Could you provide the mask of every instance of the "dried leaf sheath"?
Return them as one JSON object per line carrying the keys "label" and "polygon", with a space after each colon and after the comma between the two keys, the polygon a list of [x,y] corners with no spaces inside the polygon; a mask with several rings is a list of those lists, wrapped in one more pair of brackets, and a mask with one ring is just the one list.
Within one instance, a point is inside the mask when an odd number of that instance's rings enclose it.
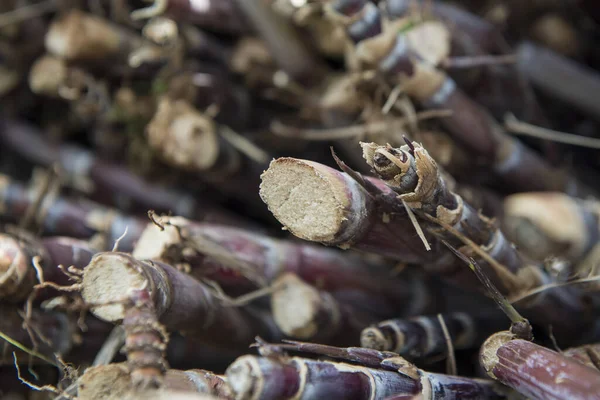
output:
{"label": "dried leaf sheath", "polygon": [[117,302],[116,304],[93,307],[93,313],[101,319],[112,322],[121,321],[125,315],[123,305],[118,303],[129,290],[145,289],[149,291],[161,323],[169,330],[178,330],[197,337],[201,340],[219,345],[241,348],[248,346],[256,335],[268,337],[278,337],[279,333],[270,317],[262,313],[240,308],[228,307],[221,302],[208,287],[167,264],[151,261],[140,261],[125,253],[106,252],[97,254],[85,269],[82,294],[87,303],[98,304],[105,302]]}

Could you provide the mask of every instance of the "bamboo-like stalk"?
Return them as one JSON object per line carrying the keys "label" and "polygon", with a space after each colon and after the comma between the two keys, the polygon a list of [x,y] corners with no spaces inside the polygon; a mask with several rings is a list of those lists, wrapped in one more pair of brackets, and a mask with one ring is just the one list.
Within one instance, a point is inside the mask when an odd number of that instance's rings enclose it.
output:
{"label": "bamboo-like stalk", "polygon": [[500,388],[490,381],[430,373],[419,369],[394,353],[386,353],[360,348],[340,348],[315,344],[295,343],[283,346],[299,351],[311,352],[360,363],[358,365],[329,361],[319,361],[297,357],[259,357],[247,355],[239,358],[225,371],[231,386],[238,399],[276,399],[293,397],[300,399],[323,398],[347,398],[360,399],[387,398],[391,396],[419,396],[424,399],[440,399],[479,398],[502,399],[505,395]]}
{"label": "bamboo-like stalk", "polygon": [[535,399],[592,399],[599,398],[600,388],[600,372],[556,352],[522,339],[517,339],[510,333],[505,331],[494,334],[485,342],[481,349],[480,360],[488,375],[502,383],[514,388],[527,397]]}
{"label": "bamboo-like stalk", "polygon": [[522,193],[508,196],[504,202],[505,216],[503,222],[503,228],[509,238],[523,252],[534,259],[541,261],[550,255],[560,257],[580,265],[582,273],[593,271],[594,258],[598,251],[598,243],[600,239],[600,233],[598,207],[592,202],[588,202],[571,197],[561,193]]}
{"label": "bamboo-like stalk", "polygon": [[[89,367],[77,381],[78,386],[77,393],[79,398],[92,400],[110,398],[123,398],[131,396],[131,374],[127,365],[123,363]],[[162,391],[175,391],[187,393],[201,393],[213,395],[225,399],[233,398],[231,391],[224,376],[214,374],[208,371],[200,370],[178,370],[170,369],[165,372]]]}
{"label": "bamboo-like stalk", "polygon": [[15,121],[3,121],[0,131],[0,140],[29,162],[48,167],[55,163],[59,164],[62,172],[66,175],[67,184],[87,194],[97,201],[122,208],[129,203],[128,207],[133,210],[145,210],[152,209],[158,212],[172,212],[184,216],[220,223],[237,225],[241,222],[246,224],[243,219],[204,199],[197,199],[182,191],[151,182],[131,172],[124,166],[99,159],[87,150],[76,146],[54,144],[44,138],[33,126]]}
{"label": "bamboo-like stalk", "polygon": [[273,283],[276,288],[271,297],[271,309],[276,323],[283,333],[292,338],[303,340],[309,340],[321,343],[334,343],[340,345],[350,345],[358,343],[361,330],[373,322],[376,317],[360,311],[355,308],[336,300],[331,294],[324,291],[320,291],[299,279],[296,275],[287,273],[281,276]]}
{"label": "bamboo-like stalk", "polygon": [[[272,283],[281,275],[287,272],[297,274],[303,281],[334,294],[360,293],[372,303],[379,304],[381,313],[387,313],[391,309],[403,314],[414,314],[426,309],[430,303],[424,285],[415,277],[410,284],[404,280],[390,277],[388,271],[360,256],[297,242],[279,240],[245,230],[191,221],[180,217],[160,217],[162,228],[152,223],[148,224],[133,252],[133,256],[139,259],[154,259],[174,265],[186,265],[193,276],[217,281],[226,291],[245,292],[255,289],[257,282]],[[359,298],[352,306],[365,306],[363,310],[381,315],[376,309],[367,308],[365,302]],[[350,297],[344,301],[353,302]]]}
{"label": "bamboo-like stalk", "polygon": [[[519,113],[524,118],[544,125],[548,122],[536,101],[534,92],[528,83],[519,74],[513,64],[515,59],[511,48],[501,34],[499,29],[490,21],[464,8],[451,3],[439,2],[429,3],[422,1],[411,3],[404,0],[388,0],[383,3],[384,13],[389,19],[402,18],[409,18],[416,24],[432,20],[442,22],[448,32],[451,46],[451,54],[439,63],[464,91],[469,92],[477,102],[489,110],[496,118],[500,118],[508,112]],[[452,68],[461,62],[464,59],[463,68]],[[486,68],[475,68],[479,65]],[[418,8],[413,7],[418,3]]]}
{"label": "bamboo-like stalk", "polygon": [[257,334],[276,338],[281,335],[270,317],[258,311],[227,306],[208,287],[169,265],[154,261],[140,261],[125,253],[105,252],[96,254],[91,262],[84,270],[82,285],[82,294],[85,301],[92,304],[115,303],[108,305],[94,306],[91,311],[101,319],[114,323],[123,319],[125,310],[123,304],[119,304],[127,290],[147,290],[152,298],[159,320],[169,330],[178,330],[194,336],[203,341],[233,348],[243,348],[249,345]]}
{"label": "bamboo-like stalk", "polygon": [[[448,350],[445,336],[441,325],[437,316],[423,316],[407,319],[396,319],[380,322],[374,326],[364,329],[361,335],[361,346],[382,351],[392,351],[411,360],[419,360],[444,353]],[[454,350],[472,349],[477,348],[492,334],[506,326],[506,318],[501,314],[497,312],[482,313],[474,315],[460,312],[455,312],[442,315],[449,334]]]}
{"label": "bamboo-like stalk", "polygon": [[277,360],[247,355],[238,359],[227,369],[226,374],[237,399],[260,399],[264,400],[288,398],[308,399],[315,398],[351,398],[358,399],[385,398],[399,392],[417,393],[418,389],[418,382],[392,371],[379,370],[342,363],[304,359],[295,357],[282,362]]}
{"label": "bamboo-like stalk", "polygon": [[430,93],[428,97],[421,99],[425,107],[435,109],[439,108],[450,109],[454,111],[453,116],[442,120],[444,126],[452,136],[474,152],[502,181],[502,186],[511,191],[537,190],[542,191],[561,191],[577,195],[584,195],[589,193],[589,189],[583,186],[573,177],[545,161],[541,157],[517,140],[509,136],[491,116],[484,109],[461,92],[453,81],[446,77],[434,93]]}
{"label": "bamboo-like stalk", "polygon": [[[140,219],[122,214],[116,210],[88,201],[77,201],[69,198],[49,196],[43,200],[40,210],[36,213],[35,218],[38,223],[43,229],[45,233],[56,235],[62,235],[79,238],[89,238],[99,233],[106,241],[106,248],[112,248],[116,240],[120,238],[127,230],[127,235],[119,242],[121,250],[131,250],[146,224]],[[12,180],[7,176],[0,174],[0,215],[14,221],[23,217],[34,202],[33,194],[22,185]]]}

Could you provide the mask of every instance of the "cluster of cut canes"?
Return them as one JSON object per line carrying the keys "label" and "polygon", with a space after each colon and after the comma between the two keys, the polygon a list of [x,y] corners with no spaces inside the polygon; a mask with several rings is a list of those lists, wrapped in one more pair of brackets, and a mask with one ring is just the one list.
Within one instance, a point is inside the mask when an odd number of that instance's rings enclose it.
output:
{"label": "cluster of cut canes", "polygon": [[393,0],[157,0],[143,9],[139,1],[60,0],[8,1],[0,3],[0,383],[0,398],[107,399],[499,399],[600,399],[600,212],[595,131],[599,127],[600,59],[593,42],[600,32],[600,7],[591,1],[556,2]]}

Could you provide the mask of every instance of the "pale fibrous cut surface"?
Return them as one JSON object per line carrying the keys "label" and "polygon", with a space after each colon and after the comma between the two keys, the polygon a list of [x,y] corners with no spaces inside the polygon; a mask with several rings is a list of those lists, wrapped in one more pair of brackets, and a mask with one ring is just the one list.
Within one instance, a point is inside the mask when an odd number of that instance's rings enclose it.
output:
{"label": "pale fibrous cut surface", "polygon": [[[119,253],[109,254],[106,253],[93,258],[90,264],[86,267],[83,279],[83,284],[82,295],[85,301],[92,304],[115,302],[126,299],[130,290],[141,289],[145,286],[146,281],[140,272],[136,271],[132,265],[127,265]],[[97,317],[109,322],[116,322],[122,320],[124,313],[124,304],[108,304],[91,308],[93,312]]]}
{"label": "pale fibrous cut surface", "polygon": [[315,320],[320,300],[318,293],[314,288],[303,282],[293,274],[289,274],[283,277],[278,281],[284,284],[283,289],[275,292],[272,297],[272,310],[275,319],[279,327],[283,330],[285,334],[294,338],[305,339],[309,339],[317,333],[318,326]]}
{"label": "pale fibrous cut surface", "polygon": [[334,239],[344,219],[344,210],[345,206],[336,194],[328,179],[309,162],[284,158],[272,161],[269,169],[262,174],[262,182],[260,186],[260,195],[275,217],[289,230],[295,235],[306,240],[327,242]]}
{"label": "pale fibrous cut surface", "polygon": [[147,128],[146,132],[150,146],[157,152],[164,161],[174,166],[185,169],[202,171],[210,169],[215,163],[219,154],[219,145],[215,126],[212,120],[184,101],[180,100],[174,101],[164,97],[160,102],[156,113]]}

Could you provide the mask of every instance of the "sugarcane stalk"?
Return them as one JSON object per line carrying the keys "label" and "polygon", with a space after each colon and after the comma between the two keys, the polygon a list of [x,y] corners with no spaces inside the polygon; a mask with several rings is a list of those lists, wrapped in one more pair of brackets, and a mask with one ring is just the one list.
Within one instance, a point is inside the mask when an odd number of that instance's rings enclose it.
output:
{"label": "sugarcane stalk", "polygon": [[236,225],[241,224],[251,224],[205,199],[198,199],[180,190],[154,183],[131,172],[124,166],[99,159],[87,150],[76,146],[64,144],[62,145],[54,144],[45,139],[33,126],[14,121],[3,121],[0,137],[2,141],[29,162],[48,167],[55,163],[59,164],[62,172],[66,175],[67,184],[105,204],[138,210],[154,209],[158,212],[173,212],[181,215],[214,222]]}
{"label": "sugarcane stalk", "polygon": [[[413,142],[398,148],[379,146],[374,143],[362,143],[364,158],[382,180],[399,195],[398,201],[403,202],[409,207],[420,210],[437,218],[444,223],[454,227],[477,243],[487,247],[486,250],[500,258],[508,272],[487,268],[486,273],[495,284],[505,291],[512,291],[519,288],[519,285],[511,274],[516,274],[524,266],[517,251],[510,245],[501,232],[457,195],[449,189],[436,163],[420,144]],[[447,261],[441,260],[436,263],[450,265]],[[457,243],[457,238],[447,237],[452,242]],[[474,278],[469,271],[464,271],[469,277]],[[453,279],[462,279],[455,274]]]}
{"label": "sugarcane stalk", "polygon": [[600,344],[596,343],[570,348],[560,353],[565,356],[575,360],[589,367],[600,371]]}
{"label": "sugarcane stalk", "polygon": [[[412,233],[414,228],[406,219],[402,224],[390,223],[386,214],[401,210],[405,206],[423,210],[425,216],[430,212],[437,216],[436,222],[443,225],[445,231],[436,233],[459,246],[463,252],[485,258],[481,266],[490,279],[506,293],[514,295],[544,284],[552,282],[552,278],[540,268],[526,265],[518,253],[491,223],[479,215],[447,188],[434,161],[426,155],[420,145],[413,143],[403,149],[382,149],[378,152],[376,171],[400,194],[400,198],[388,197],[383,188],[372,204],[367,203],[372,198],[364,187],[373,187],[378,180],[368,180],[355,173],[351,177],[315,163],[292,159],[280,159],[273,161],[263,176],[261,195],[277,219],[293,233],[300,238],[406,258],[408,253],[399,253],[404,235],[419,239]],[[569,326],[589,324],[575,316],[587,312],[579,294],[571,288],[563,287],[543,294],[543,298],[532,299],[525,304],[534,320],[545,325],[552,324],[562,338],[569,339]],[[451,259],[437,240],[429,241],[432,250],[429,255],[415,260],[426,265],[427,270],[470,290],[482,290],[482,286],[469,269]],[[388,231],[388,237],[377,236],[378,241],[368,242],[379,221]],[[365,145],[367,157],[371,165],[375,165],[376,147]],[[427,256],[436,258],[435,264]],[[374,246],[366,247],[365,242]]]}
{"label": "sugarcane stalk", "polygon": [[[436,163],[417,142],[408,142],[405,146],[395,149],[374,144],[362,144],[365,158],[375,171],[395,192],[399,193],[399,201],[416,210],[420,210],[425,215],[434,216],[444,230],[436,235],[456,244],[465,252],[477,256],[485,275],[504,293],[510,295],[525,291],[529,287],[539,286],[553,280],[540,266],[527,265],[518,252],[493,224],[474,210],[457,195],[449,190]],[[566,335],[569,323],[563,324],[567,319],[576,324],[583,321],[569,317],[574,312],[585,312],[586,308],[582,302],[579,294],[568,288],[562,288],[556,291],[545,294],[544,298],[522,306],[528,307],[533,318],[545,324],[551,323]],[[453,267],[457,266],[450,261],[441,259],[432,268],[439,273],[445,270],[446,277],[468,286],[472,285],[460,278],[469,270],[457,274]],[[559,309],[563,310],[563,323],[553,317],[559,313]],[[535,312],[534,309],[547,310]],[[470,242],[471,246],[462,246]],[[480,253],[480,248],[484,249],[484,253]]]}
{"label": "sugarcane stalk", "polygon": [[[51,196],[45,198],[35,216],[36,221],[47,234],[62,235],[80,238],[89,238],[99,233],[107,242],[106,247],[112,248],[115,242],[124,234],[127,228],[127,233],[120,242],[120,249],[129,250],[133,248],[135,242],[146,224],[140,219],[122,214],[114,209],[108,208],[89,201],[76,201],[70,198]],[[7,176],[0,174],[0,215],[14,221],[23,217],[34,202],[33,194],[21,184],[12,180]]]}
{"label": "sugarcane stalk", "polygon": [[[419,369],[394,353],[386,353],[360,348],[340,348],[322,345],[295,342],[282,347],[304,352],[310,352],[360,363],[358,365],[329,361],[319,361],[297,357],[277,356],[270,357],[242,356],[225,371],[231,386],[238,399],[262,399],[297,398],[301,399],[320,398],[348,398],[361,399],[384,398],[396,395],[415,396],[420,395],[425,399],[492,398],[496,399],[505,398],[500,388],[489,381],[431,373]],[[266,345],[268,347],[279,347],[276,345]]]}
{"label": "sugarcane stalk", "polygon": [[334,296],[324,291],[320,291],[303,281],[294,274],[287,273],[278,278],[273,285],[276,289],[271,296],[271,309],[276,323],[283,333],[294,339],[309,340],[321,343],[354,344],[358,342],[361,329],[369,325],[377,317],[359,311],[355,308],[336,300]]}
{"label": "sugarcane stalk", "polygon": [[68,268],[72,266],[77,269],[81,270],[88,265],[92,258],[98,251],[87,241],[69,237],[59,236],[40,238],[41,245],[48,256],[47,269],[46,263],[42,263],[44,278],[45,281],[53,282],[59,285],[68,285],[68,277],[57,267],[61,265]]}
{"label": "sugarcane stalk", "polygon": [[[0,299],[12,302],[19,302],[27,298],[33,291],[36,284],[44,282],[51,282],[57,285],[69,285],[70,283],[67,275],[57,267],[61,264],[65,269],[71,266],[80,269],[88,264],[92,257],[97,251],[86,242],[72,238],[58,237],[53,237],[42,239],[37,239],[26,232],[7,227],[5,233],[0,233],[0,283]],[[50,291],[43,294],[38,292],[36,296],[38,300],[49,297],[54,292]],[[38,260],[33,259],[38,256]]]}
{"label": "sugarcane stalk", "polygon": [[242,0],[234,0],[243,14],[267,45],[273,58],[281,70],[285,72],[291,79],[304,82],[308,85],[317,85],[324,77],[325,69],[321,62],[307,47],[302,41],[301,35],[282,18],[273,11],[268,4],[264,4],[260,2],[250,2]]}
{"label": "sugarcane stalk", "polygon": [[237,35],[246,33],[250,30],[247,21],[241,13],[235,0],[209,0],[205,1],[191,0],[153,0],[151,6],[136,10],[131,13],[131,17],[135,20],[151,18],[163,14],[177,21],[193,23],[208,30],[212,30],[232,35]]}
{"label": "sugarcane stalk", "polygon": [[[394,319],[380,322],[374,326],[364,329],[361,335],[361,346],[382,351],[392,351],[411,360],[421,360],[434,356],[442,354],[448,350],[445,336],[439,320],[436,316],[422,316],[405,319]],[[443,319],[448,331],[454,350],[472,349],[477,348],[492,334],[500,330],[506,326],[506,320],[504,316],[496,312],[473,314],[458,312],[442,314]]]}
{"label": "sugarcane stalk", "polygon": [[258,184],[258,177],[268,159],[261,149],[259,159],[247,157],[225,137],[228,132],[226,127],[217,125],[209,115],[201,112],[183,100],[174,100],[164,96],[159,102],[156,112],[146,129],[148,144],[162,161],[171,166],[187,172],[211,185],[219,192],[242,199],[251,206],[247,211],[259,215],[263,209],[258,207],[260,199],[252,194]]}
{"label": "sugarcane stalk", "polygon": [[521,251],[534,259],[541,261],[550,255],[562,258],[576,264],[575,269],[585,276],[594,271],[600,237],[600,228],[598,224],[598,208],[594,202],[577,199],[561,193],[521,193],[508,196],[504,202],[505,216],[503,222],[503,228],[507,235],[518,247]]}
{"label": "sugarcane stalk", "polygon": [[[87,369],[77,381],[77,397],[92,400],[109,398],[123,398],[131,395],[131,375],[128,365],[124,363],[116,363],[112,364],[92,367]],[[185,370],[167,369],[164,375],[162,390],[167,391],[175,391],[187,393],[200,393],[213,395],[219,398],[229,399],[233,397],[224,376],[214,374],[208,371],[200,370]]]}
{"label": "sugarcane stalk", "polygon": [[26,237],[19,238],[15,236],[2,233],[0,236],[0,298],[14,302],[19,302],[25,299],[33,291],[33,286],[37,283],[35,270],[32,264],[32,260],[34,256],[45,254],[42,249]]}
{"label": "sugarcane stalk", "polygon": [[561,55],[572,58],[577,58],[580,54],[582,50],[582,41],[576,29],[565,17],[558,13],[554,12],[550,12],[536,19],[533,23],[530,29],[532,38],[537,42],[541,44],[545,47]]}
{"label": "sugarcane stalk", "polygon": [[[389,29],[385,29],[379,34],[359,42],[356,47],[357,68],[362,69],[376,68],[385,75],[393,86],[401,84],[405,92],[427,109],[448,109],[454,111],[452,116],[441,120],[442,124],[454,138],[477,155],[480,162],[492,169],[502,180],[504,186],[511,191],[531,190],[531,185],[535,184],[536,190],[552,190],[567,191],[571,193],[586,193],[588,189],[579,185],[572,177],[549,164],[535,153],[505,133],[499,125],[485,109],[473,101],[458,88],[455,82],[436,66],[449,52],[449,31],[443,24],[432,21],[421,22],[413,26],[403,18],[393,23]],[[432,35],[438,40],[431,39]]]}
{"label": "sugarcane stalk", "polygon": [[600,372],[556,352],[522,339],[518,339],[508,331],[495,333],[483,344],[480,355],[480,361],[489,376],[533,399],[595,399],[600,398]]}
{"label": "sugarcane stalk", "polygon": [[88,61],[127,56],[129,50],[140,43],[142,39],[133,33],[95,16],[77,10],[73,10],[54,20],[46,36],[46,47],[48,51],[66,60],[73,61]]}
{"label": "sugarcane stalk", "polygon": [[82,69],[75,67],[70,67],[64,60],[52,55],[44,55],[36,60],[29,73],[29,86],[34,93],[55,98],[60,98],[71,101],[75,100],[81,97],[83,91],[87,90],[90,83],[94,83],[94,78]]}
{"label": "sugarcane stalk", "polygon": [[[420,0],[417,5],[423,10],[429,11],[435,17],[443,21],[451,30],[453,39],[466,50],[470,50],[471,53],[478,50],[484,53],[501,53],[506,51],[507,45],[497,28],[490,22],[454,4],[439,2],[434,2],[429,5]],[[387,0],[383,3],[387,16],[394,18],[405,16],[407,12],[410,12],[412,4],[408,1],[404,0]]]}
{"label": "sugarcane stalk", "polygon": [[[194,277],[215,280],[227,291],[244,292],[256,289],[257,283],[272,284],[278,277],[287,272],[296,274],[303,280],[335,295],[353,292],[345,299],[355,306],[367,305],[362,299],[352,303],[351,296],[360,293],[372,303],[379,304],[382,312],[391,308],[398,313],[413,314],[428,308],[429,303],[424,286],[417,277],[409,283],[401,279],[393,279],[384,268],[355,254],[349,254],[302,243],[276,239],[245,230],[191,221],[180,217],[160,217],[159,226],[153,223],[148,224],[133,252],[133,256],[139,259],[153,259],[175,265],[186,265]],[[378,311],[364,307],[369,313]]]}
{"label": "sugarcane stalk", "polygon": [[193,106],[182,100],[175,100],[165,97],[160,100],[155,115],[148,125],[147,130],[148,143],[161,159],[171,165],[185,170],[207,172],[211,170],[221,172],[224,176],[237,170],[241,164],[240,156],[235,149],[225,146],[219,138],[216,126],[212,118],[196,110]]}
{"label": "sugarcane stalk", "polygon": [[360,250],[373,252],[407,262],[421,263],[434,258],[427,251],[418,237],[408,227],[412,226],[406,210],[397,204],[394,192],[380,180],[364,178],[365,187],[348,175],[321,164],[310,161],[291,158],[280,158],[271,162],[270,167],[261,175],[260,196],[278,221],[288,230],[299,238],[345,249],[352,247]]}
{"label": "sugarcane stalk", "polygon": [[[517,48],[518,66],[521,71],[532,83],[536,87],[552,96],[564,101],[595,119],[600,119],[600,108],[591,94],[596,90],[600,89],[600,81],[596,72],[552,51],[528,42],[524,42]],[[544,68],[537,68],[543,64]]]}
{"label": "sugarcane stalk", "polygon": [[139,35],[135,32],[96,16],[77,10],[71,10],[59,15],[53,21],[46,34],[45,41],[45,46],[48,52],[70,62],[92,64],[99,63],[105,66],[114,67],[114,63],[121,66],[132,67],[140,66],[134,59],[134,52],[143,47],[155,50],[159,49],[149,44]]}
{"label": "sugarcane stalk", "polygon": [[379,10],[375,4],[366,0],[355,1],[351,0],[337,0],[326,3],[325,7],[325,15],[345,27],[347,35],[352,42],[357,43],[381,33],[382,27]]}
{"label": "sugarcane stalk", "polygon": [[152,298],[159,321],[169,330],[178,330],[208,343],[235,348],[243,348],[252,342],[252,338],[258,334],[277,338],[280,334],[270,317],[260,312],[248,309],[229,307],[208,287],[169,265],[154,261],[140,261],[125,253],[111,252],[97,253],[85,269],[82,282],[82,295],[87,304],[109,304],[92,307],[92,312],[102,320],[115,323],[121,321],[124,317],[125,309],[122,303],[124,294],[129,290],[146,290]]}

